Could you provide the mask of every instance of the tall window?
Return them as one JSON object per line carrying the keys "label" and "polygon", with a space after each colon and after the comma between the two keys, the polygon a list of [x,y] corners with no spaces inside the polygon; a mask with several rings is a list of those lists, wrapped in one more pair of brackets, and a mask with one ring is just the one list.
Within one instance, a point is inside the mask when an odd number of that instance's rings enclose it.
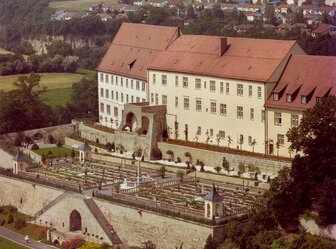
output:
{"label": "tall window", "polygon": [[156,74],[153,74],[153,84],[156,84]]}
{"label": "tall window", "polygon": [[135,88],[134,87],[133,80],[131,80],[131,89]]}
{"label": "tall window", "polygon": [[254,120],[254,108],[250,108],[250,119],[253,120]]}
{"label": "tall window", "polygon": [[114,117],[118,117],[118,108],[116,107],[114,107]]}
{"label": "tall window", "polygon": [[111,113],[111,106],[109,105],[106,106],[107,112],[107,114],[110,115]]}
{"label": "tall window", "polygon": [[126,80],[126,88],[130,87],[129,86],[129,82],[127,78]]}
{"label": "tall window", "polygon": [[138,81],[136,81],[136,90],[139,90],[140,88],[140,82]]}
{"label": "tall window", "polygon": [[188,88],[188,78],[187,77],[183,77],[183,86],[184,88]]}
{"label": "tall window", "polygon": [[167,75],[162,75],[162,85],[167,85]]}
{"label": "tall window", "polygon": [[120,84],[122,88],[123,86],[123,79],[122,77],[120,81],[121,81]]}
{"label": "tall window", "polygon": [[104,97],[104,89],[102,87],[100,90],[100,96],[103,97]]}
{"label": "tall window", "polygon": [[262,93],[260,85],[258,88],[258,98],[261,99],[262,97]]}
{"label": "tall window", "polygon": [[109,90],[107,88],[105,91],[105,98],[107,98],[108,100],[109,96]]}
{"label": "tall window", "polygon": [[291,94],[287,94],[286,97],[286,101],[289,103],[293,102],[292,101],[292,95]]}
{"label": "tall window", "polygon": [[249,97],[252,97],[253,95],[253,90],[251,85],[249,85]]}
{"label": "tall window", "polygon": [[211,102],[210,105],[210,109],[212,114],[216,114],[216,102]]}
{"label": "tall window", "polygon": [[118,77],[116,76],[115,80],[116,78],[116,86],[118,86]]}
{"label": "tall window", "polygon": [[218,134],[220,139],[224,139],[225,137],[225,131],[221,130],[220,129]]}
{"label": "tall window", "polygon": [[108,83],[108,74],[105,74],[105,82]]}
{"label": "tall window", "polygon": [[135,96],[131,95],[131,103],[134,103],[134,97]]}
{"label": "tall window", "polygon": [[197,131],[197,135],[201,135],[201,128],[202,127],[198,126]]}
{"label": "tall window", "polygon": [[243,85],[242,84],[238,84],[237,87],[237,95],[239,96],[243,96]]}
{"label": "tall window", "polygon": [[130,102],[129,101],[129,96],[130,95],[126,94],[126,103]]}
{"label": "tall window", "polygon": [[113,75],[111,75],[111,82],[112,86],[114,82],[113,78],[114,79]]}
{"label": "tall window", "polygon": [[243,117],[243,107],[237,106],[237,118],[238,118],[242,119]]}
{"label": "tall window", "polygon": [[175,86],[178,87],[179,83],[178,76],[175,76]]}
{"label": "tall window", "polygon": [[155,94],[155,105],[158,105],[159,100],[158,95],[159,94]]}
{"label": "tall window", "polygon": [[104,110],[104,103],[100,103],[100,112],[102,112],[103,114]]}
{"label": "tall window", "polygon": [[121,102],[124,102],[124,95],[125,94],[121,93]]}
{"label": "tall window", "polygon": [[154,95],[155,94],[151,93],[151,103],[154,104]]}
{"label": "tall window", "polygon": [[307,102],[307,97],[305,96],[301,96],[301,102],[302,104],[306,104]]}
{"label": "tall window", "polygon": [[162,95],[162,105],[167,105],[167,95]]}
{"label": "tall window", "polygon": [[100,81],[103,82],[104,80],[104,74],[102,73],[100,73]]}
{"label": "tall window", "polygon": [[214,134],[213,129],[210,129],[210,137],[213,137]]}
{"label": "tall window", "polygon": [[284,135],[282,134],[277,134],[277,141],[280,146],[283,146],[284,144]]}
{"label": "tall window", "polygon": [[116,101],[119,101],[119,94],[120,93],[116,92]]}
{"label": "tall window", "polygon": [[226,115],[227,113],[227,111],[226,104],[220,104],[220,115]]}
{"label": "tall window", "polygon": [[178,97],[175,97],[175,107],[177,108],[179,105]]}
{"label": "tall window", "polygon": [[279,99],[279,94],[277,93],[273,93],[273,99],[274,101],[278,101]]}
{"label": "tall window", "polygon": [[275,112],[274,115],[274,124],[277,125],[281,125],[282,124],[282,120],[281,113],[279,112]]}
{"label": "tall window", "polygon": [[216,90],[216,88],[215,81],[210,81],[210,90],[211,92],[215,92]]}
{"label": "tall window", "polygon": [[291,115],[291,127],[297,127],[299,124],[299,119],[298,115]]}
{"label": "tall window", "polygon": [[184,109],[189,109],[189,98],[188,97],[184,97]]}
{"label": "tall window", "polygon": [[226,82],[226,94],[229,94],[230,92],[230,86],[228,82]]}
{"label": "tall window", "polygon": [[201,88],[201,79],[197,78],[195,80],[195,89],[200,90]]}
{"label": "tall window", "polygon": [[199,113],[202,109],[202,101],[200,99],[196,99],[196,111],[199,111]]}
{"label": "tall window", "polygon": [[114,100],[114,91],[111,91],[111,99]]}
{"label": "tall window", "polygon": [[142,91],[145,91],[146,89],[146,83],[144,82],[142,82]]}
{"label": "tall window", "polygon": [[248,144],[250,144],[251,146],[252,142],[252,136],[248,136]]}

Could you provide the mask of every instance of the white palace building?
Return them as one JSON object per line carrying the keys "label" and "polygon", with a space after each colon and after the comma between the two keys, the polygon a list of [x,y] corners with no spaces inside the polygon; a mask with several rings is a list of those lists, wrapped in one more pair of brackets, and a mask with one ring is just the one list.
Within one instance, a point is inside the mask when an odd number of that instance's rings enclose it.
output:
{"label": "white palace building", "polygon": [[150,105],[166,105],[167,128],[170,138],[214,144],[261,153],[272,154],[289,157],[290,153],[286,134],[291,127],[299,124],[303,111],[313,106],[321,97],[336,94],[336,57],[316,56],[306,55],[302,48],[295,41],[207,36],[182,35],[178,28],[139,24],[123,23],[98,68],[99,111],[101,124],[116,129],[121,123],[125,103],[149,102]]}

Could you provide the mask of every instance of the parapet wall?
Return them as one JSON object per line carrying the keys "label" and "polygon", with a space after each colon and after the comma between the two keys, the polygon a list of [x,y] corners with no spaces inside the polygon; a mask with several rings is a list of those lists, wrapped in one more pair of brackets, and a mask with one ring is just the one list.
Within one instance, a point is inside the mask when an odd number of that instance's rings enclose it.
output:
{"label": "parapet wall", "polygon": [[[209,234],[214,235],[219,242],[223,240],[223,227],[213,227],[170,217],[152,212],[102,200],[95,198],[94,201],[112,226],[114,230],[122,241],[127,245],[132,246],[141,246],[141,243],[150,240],[156,244],[159,249],[170,249],[179,248],[183,242],[183,249],[202,249]],[[49,203],[64,193],[64,191],[46,186],[31,183],[26,181],[0,176],[0,205],[6,205],[10,204],[16,206],[19,211],[32,216],[39,211]],[[69,210],[76,209],[81,210],[82,200],[74,195],[73,199],[70,192],[69,197],[56,203],[57,204],[38,219],[42,219],[42,224],[48,224],[52,223],[56,226],[64,222],[66,228],[68,225],[63,214],[68,214]],[[81,216],[88,231],[98,231],[92,220],[91,214],[85,211]],[[63,222],[58,224],[57,219]]]}

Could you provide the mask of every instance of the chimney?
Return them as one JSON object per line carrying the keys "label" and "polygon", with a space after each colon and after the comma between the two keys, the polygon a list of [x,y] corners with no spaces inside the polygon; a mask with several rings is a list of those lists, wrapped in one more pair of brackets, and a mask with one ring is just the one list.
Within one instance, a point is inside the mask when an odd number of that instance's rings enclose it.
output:
{"label": "chimney", "polygon": [[225,51],[227,50],[228,46],[227,42],[227,38],[223,37],[220,37],[219,40],[220,40],[219,43],[220,41],[219,48],[219,56],[222,56]]}

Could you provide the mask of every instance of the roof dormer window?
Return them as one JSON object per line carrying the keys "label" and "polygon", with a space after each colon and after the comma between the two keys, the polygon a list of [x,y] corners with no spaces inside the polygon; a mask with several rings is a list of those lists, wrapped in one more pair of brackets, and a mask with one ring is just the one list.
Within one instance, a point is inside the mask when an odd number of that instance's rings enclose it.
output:
{"label": "roof dormer window", "polygon": [[286,97],[286,101],[289,103],[293,102],[292,101],[292,95],[291,94],[287,94]]}
{"label": "roof dormer window", "polygon": [[301,96],[301,103],[303,104],[307,104],[307,96]]}
{"label": "roof dormer window", "polygon": [[279,94],[277,93],[273,93],[273,100],[275,101],[279,101]]}

